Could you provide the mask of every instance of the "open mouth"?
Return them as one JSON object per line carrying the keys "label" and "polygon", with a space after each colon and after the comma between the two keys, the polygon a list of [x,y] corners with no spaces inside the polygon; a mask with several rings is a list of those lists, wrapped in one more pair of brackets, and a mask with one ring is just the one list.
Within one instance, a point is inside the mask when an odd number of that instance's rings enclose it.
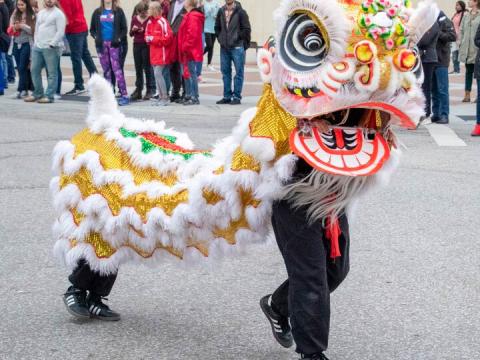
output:
{"label": "open mouth", "polygon": [[298,119],[298,126],[290,135],[290,145],[294,153],[301,157],[315,169],[335,175],[356,176],[365,176],[372,175],[379,171],[390,155],[390,147],[394,144],[391,139],[389,125],[390,117],[388,113],[377,110],[361,108],[356,108],[338,111],[308,120]]}

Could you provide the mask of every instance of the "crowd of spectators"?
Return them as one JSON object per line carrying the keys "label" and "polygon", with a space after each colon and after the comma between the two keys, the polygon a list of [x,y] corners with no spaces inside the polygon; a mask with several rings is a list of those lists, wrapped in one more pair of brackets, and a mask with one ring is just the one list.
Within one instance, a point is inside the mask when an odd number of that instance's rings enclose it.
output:
{"label": "crowd of spectators", "polygon": [[[18,73],[18,85],[15,97],[27,102],[50,103],[61,97],[62,74],[59,59],[67,46],[70,54],[75,87],[64,94],[72,96],[86,92],[82,72],[82,62],[90,76],[98,71],[88,48],[88,35],[92,36],[104,77],[111,83],[118,96],[119,106],[128,105],[131,101],[156,100],[153,104],[164,106],[172,102],[193,105],[200,104],[198,84],[202,80],[201,73],[205,54],[209,70],[216,71],[212,64],[214,45],[218,38],[221,50],[221,69],[224,85],[223,97],[218,104],[241,104],[246,51],[250,46],[251,29],[248,15],[239,2],[232,0],[225,0],[222,4],[217,0],[142,0],[137,4],[129,21],[118,0],[99,0],[99,6],[93,13],[88,27],[81,0],[42,0],[41,7],[35,0],[0,0],[0,95],[4,95],[4,89],[15,82],[15,68]],[[127,90],[124,67],[128,49],[128,36],[132,37],[136,78],[134,91],[129,95]],[[46,70],[48,86],[44,92],[42,81],[42,69]],[[232,80],[232,65],[235,69],[235,75]]]}

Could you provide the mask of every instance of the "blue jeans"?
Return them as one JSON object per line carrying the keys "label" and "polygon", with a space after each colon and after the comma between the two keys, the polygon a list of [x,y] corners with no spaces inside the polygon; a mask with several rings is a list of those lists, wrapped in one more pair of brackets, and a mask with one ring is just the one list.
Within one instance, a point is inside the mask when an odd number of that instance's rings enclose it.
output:
{"label": "blue jeans", "polygon": [[186,97],[195,100],[199,99],[198,79],[198,69],[197,62],[193,61],[189,61],[187,65],[190,76],[189,78],[184,80],[185,81],[185,85]]}
{"label": "blue jeans", "polygon": [[3,95],[5,87],[4,67],[2,61],[0,61],[0,94],[2,94]]}
{"label": "blue jeans", "polygon": [[21,92],[29,90],[30,72],[29,66],[30,62],[30,57],[31,49],[29,41],[18,46],[18,44],[14,44],[13,53],[17,67],[18,75],[19,79],[17,91]]}
{"label": "blue jeans", "polygon": [[459,73],[460,71],[459,51],[460,50],[457,50],[452,52],[452,60],[453,64],[454,72]]}
{"label": "blue jeans", "polygon": [[[476,112],[476,117],[477,117],[476,122],[479,126],[480,124],[480,101],[479,103],[480,97],[478,93],[477,95]],[[480,79],[477,79],[477,89],[480,89]]]}
{"label": "blue jeans", "polygon": [[7,63],[7,73],[8,81],[11,82],[15,81],[15,67],[13,62],[12,55],[8,55],[7,53],[6,57]]}
{"label": "blue jeans", "polygon": [[[165,81],[167,93],[169,94],[170,93],[171,83],[170,73],[171,65],[165,65],[163,71],[163,76]],[[156,89],[156,84],[154,88]]]}
{"label": "blue jeans", "polygon": [[448,71],[448,67],[442,66],[437,66],[434,71],[432,85],[432,112],[434,117],[449,116],[449,86]]}
{"label": "blue jeans", "polygon": [[84,89],[84,83],[82,73],[82,59],[90,75],[97,72],[97,70],[90,53],[88,49],[87,36],[87,32],[81,32],[83,33],[71,34],[66,34],[70,49],[70,55],[73,69],[75,88],[78,89]]}
{"label": "blue jeans", "polygon": [[[243,86],[244,79],[245,51],[243,47],[239,47],[232,49],[226,49],[222,47],[220,56],[221,60],[221,71],[223,76],[224,92],[223,99],[242,99],[241,95]],[[234,89],[232,93],[232,61],[235,68]]]}
{"label": "blue jeans", "polygon": [[8,71],[7,54],[3,52],[1,54],[1,60],[3,68],[3,77],[5,86],[3,87],[8,88]]}
{"label": "blue jeans", "polygon": [[[54,99],[54,95],[56,91],[58,83],[58,69],[60,53],[60,49],[58,48],[48,48],[42,49],[38,48],[34,48],[32,52],[32,61],[31,70],[34,89],[33,96],[38,99],[44,96],[48,97],[52,102]],[[46,68],[47,74],[48,86],[46,92],[44,92],[41,73],[43,68]]]}

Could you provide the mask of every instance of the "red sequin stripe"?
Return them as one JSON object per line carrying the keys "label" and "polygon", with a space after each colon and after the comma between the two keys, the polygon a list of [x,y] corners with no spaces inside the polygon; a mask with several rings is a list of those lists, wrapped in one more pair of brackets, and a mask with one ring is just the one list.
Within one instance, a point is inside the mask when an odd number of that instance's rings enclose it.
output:
{"label": "red sequin stripe", "polygon": [[173,144],[159,136],[153,133],[140,133],[139,135],[143,137],[144,139],[149,141],[156,145],[165,149],[177,152],[183,154],[207,153],[209,151],[195,150],[189,150],[174,144]]}

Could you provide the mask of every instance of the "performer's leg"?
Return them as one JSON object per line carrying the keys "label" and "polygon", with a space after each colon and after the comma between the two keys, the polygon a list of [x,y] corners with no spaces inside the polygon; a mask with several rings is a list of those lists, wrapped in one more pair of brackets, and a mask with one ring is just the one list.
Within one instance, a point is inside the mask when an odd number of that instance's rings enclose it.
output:
{"label": "performer's leg", "polygon": [[304,354],[319,354],[327,349],[329,332],[330,316],[330,295],[327,272],[327,259],[328,255],[326,243],[323,237],[323,230],[321,221],[309,223],[307,219],[306,208],[293,209],[288,201],[281,201],[274,204],[273,208],[274,214],[273,218],[275,233],[285,261],[289,278],[289,293],[288,304],[293,336],[297,345],[297,352]]}
{"label": "performer's leg", "polygon": [[108,296],[116,279],[117,274],[103,275],[92,270],[87,262],[83,259],[78,262],[77,266],[69,276],[69,281],[73,284],[68,289],[64,296],[64,301],[68,311],[73,315],[81,318],[88,317],[95,317],[104,320],[120,320],[120,315],[109,309],[108,306],[102,303],[102,297]]}
{"label": "performer's leg", "polygon": [[[339,223],[341,231],[341,234],[339,238],[339,244],[341,255],[333,260],[329,258],[328,261],[327,272],[328,284],[330,293],[336,290],[346,277],[348,273],[350,268],[349,259],[349,244],[350,246],[349,229],[348,220],[346,215],[339,216]],[[330,250],[329,243],[327,244],[328,250],[328,254]]]}

